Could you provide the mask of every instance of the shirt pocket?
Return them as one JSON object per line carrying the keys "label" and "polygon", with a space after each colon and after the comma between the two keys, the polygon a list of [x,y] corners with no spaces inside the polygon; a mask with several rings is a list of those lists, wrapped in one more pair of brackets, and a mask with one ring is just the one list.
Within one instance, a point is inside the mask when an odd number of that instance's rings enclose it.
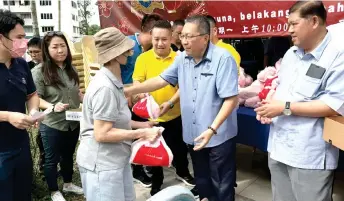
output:
{"label": "shirt pocket", "polygon": [[321,79],[312,78],[308,76],[304,75],[303,77],[302,75],[296,84],[295,89],[296,93],[297,93],[307,98],[312,98],[316,93],[319,89],[321,85]]}

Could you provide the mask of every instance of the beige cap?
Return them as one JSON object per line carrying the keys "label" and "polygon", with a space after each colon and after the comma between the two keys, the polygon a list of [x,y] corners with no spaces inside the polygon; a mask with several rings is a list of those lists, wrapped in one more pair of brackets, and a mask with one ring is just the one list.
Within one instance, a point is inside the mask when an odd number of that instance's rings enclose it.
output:
{"label": "beige cap", "polygon": [[125,52],[132,49],[135,45],[135,42],[129,38],[124,35],[120,30],[114,27],[109,27],[104,29],[103,29],[98,32],[94,35],[95,43],[95,45],[98,51],[98,61],[100,64],[104,64],[119,56]]}

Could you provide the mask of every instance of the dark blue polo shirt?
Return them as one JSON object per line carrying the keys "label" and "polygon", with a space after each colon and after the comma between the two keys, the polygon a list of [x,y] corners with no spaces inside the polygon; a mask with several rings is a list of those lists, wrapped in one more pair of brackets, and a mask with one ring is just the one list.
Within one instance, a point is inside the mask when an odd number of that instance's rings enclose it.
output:
{"label": "dark blue polo shirt", "polygon": [[[26,113],[26,102],[28,98],[31,95],[36,92],[36,88],[34,84],[31,72],[27,63],[24,59],[20,58],[15,58],[17,59],[12,59],[10,68],[8,69],[4,63],[0,63],[0,111],[4,111]],[[29,142],[29,138],[28,134],[26,130],[17,129],[8,122],[0,122],[0,152],[12,150],[20,148],[22,145]]]}

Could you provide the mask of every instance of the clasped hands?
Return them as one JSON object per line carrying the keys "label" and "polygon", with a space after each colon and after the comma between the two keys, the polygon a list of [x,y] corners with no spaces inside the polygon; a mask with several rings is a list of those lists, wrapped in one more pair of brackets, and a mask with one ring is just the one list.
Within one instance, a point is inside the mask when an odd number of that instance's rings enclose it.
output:
{"label": "clasped hands", "polygon": [[271,100],[269,101],[261,101],[263,102],[259,103],[259,107],[258,107],[254,110],[257,114],[256,118],[259,121],[263,124],[269,124],[272,122],[272,118],[282,115],[285,107],[285,103],[281,101],[275,100]]}

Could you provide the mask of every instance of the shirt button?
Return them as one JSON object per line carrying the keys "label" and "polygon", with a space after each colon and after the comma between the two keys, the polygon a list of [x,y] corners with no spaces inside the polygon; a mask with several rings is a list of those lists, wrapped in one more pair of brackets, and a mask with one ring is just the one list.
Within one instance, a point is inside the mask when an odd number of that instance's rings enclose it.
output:
{"label": "shirt button", "polygon": [[195,102],[195,100],[192,101]]}
{"label": "shirt button", "polygon": [[195,122],[192,123],[195,124]]}

